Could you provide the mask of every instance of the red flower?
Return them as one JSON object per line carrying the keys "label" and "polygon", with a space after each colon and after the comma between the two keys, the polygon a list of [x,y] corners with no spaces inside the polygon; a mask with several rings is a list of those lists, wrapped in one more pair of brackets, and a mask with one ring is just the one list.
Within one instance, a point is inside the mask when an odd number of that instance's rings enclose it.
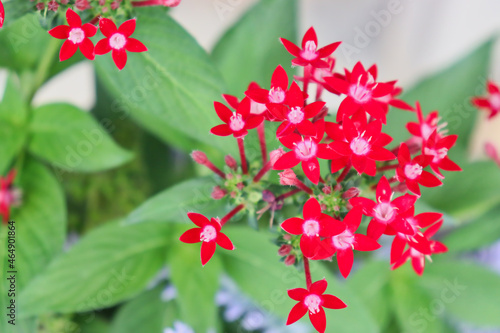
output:
{"label": "red flower", "polygon": [[395,97],[402,93],[402,89],[396,86],[397,81],[391,81],[386,83],[392,85],[392,91],[386,95],[379,97],[375,97],[374,99],[379,102],[383,104],[385,114],[387,114],[389,110],[389,106],[392,106],[396,108],[408,111],[414,111],[413,107],[405,102]]}
{"label": "red flower", "polygon": [[294,323],[304,316],[308,311],[311,323],[318,332],[324,333],[326,329],[326,316],[323,308],[336,309],[341,309],[347,307],[345,303],[335,296],[328,294],[324,294],[327,288],[327,281],[324,279],[312,283],[308,289],[299,288],[288,290],[288,294],[291,299],[299,302],[292,309],[289,314],[286,325],[290,325]]}
{"label": "red flower", "polygon": [[332,152],[328,149],[326,144],[320,144],[324,134],[324,121],[320,120],[314,124],[317,134],[316,136],[304,137],[294,133],[284,137],[279,138],[280,142],[286,147],[293,150],[286,153],[277,160],[273,167],[274,170],[283,170],[292,168],[300,163],[305,174],[308,179],[315,184],[318,184],[320,176],[320,166],[317,158],[327,159],[331,159]]}
{"label": "red flower", "polygon": [[386,112],[388,101],[384,101],[382,97],[392,94],[395,86],[391,83],[386,83],[376,82],[377,74],[376,64],[366,70],[359,61],[354,67],[352,73],[346,70],[345,78],[341,78],[337,76],[324,79],[332,89],[348,96],[342,102],[337,113],[337,121],[341,121],[344,117],[348,117],[355,113],[357,110],[362,109],[376,119],[380,119],[385,125],[386,121]]}
{"label": "red flower", "polygon": [[297,58],[292,59],[292,64],[296,66],[304,66],[311,65],[317,68],[328,68],[329,64],[321,58],[326,58],[332,54],[340,44],[340,42],[333,43],[321,48],[318,51],[317,47],[318,43],[316,33],[312,26],[305,34],[302,40],[302,49],[293,43],[281,37],[280,40],[289,53]]}
{"label": "red flower", "polygon": [[199,228],[193,228],[188,230],[181,235],[180,240],[185,243],[195,243],[202,242],[201,251],[201,262],[203,266],[210,260],[215,252],[216,244],[225,249],[230,250],[234,250],[234,246],[230,240],[225,234],[221,232],[221,225],[218,219],[214,218],[209,220],[203,215],[196,213],[187,213],[189,219]]}
{"label": "red flower", "polygon": [[429,172],[422,169],[429,165],[433,159],[433,156],[425,155],[420,155],[412,159],[408,148],[405,143],[401,143],[398,154],[399,167],[396,170],[396,175],[399,182],[405,182],[410,191],[420,197],[420,191],[419,184],[426,187],[434,187],[442,185],[442,182],[435,176]]}
{"label": "red flower", "polygon": [[345,225],[341,222],[328,215],[321,212],[321,208],[319,202],[314,198],[310,198],[305,204],[303,208],[303,218],[294,217],[286,220],[280,226],[287,232],[294,235],[302,235],[300,241],[300,248],[305,257],[310,258],[314,257],[318,250],[321,244],[320,237],[325,237],[337,235],[345,230]]}
{"label": "red flower", "polygon": [[136,27],[136,19],[126,20],[118,29],[112,20],[105,18],[101,18],[99,22],[100,29],[104,36],[108,38],[101,39],[96,45],[95,50],[95,54],[102,55],[112,51],[112,59],[120,71],[125,67],[127,60],[127,52],[144,52],[148,50],[144,44],[138,40],[130,37],[134,32]]}
{"label": "red flower", "polygon": [[345,137],[346,141],[340,140],[341,135],[333,136],[334,141],[328,145],[331,149],[343,157],[332,162],[332,172],[336,172],[346,166],[350,161],[359,174],[365,173],[371,176],[375,176],[376,172],[376,165],[375,161],[385,161],[395,159],[395,155],[391,152],[383,147],[392,141],[392,138],[386,134],[381,132],[382,128],[382,124],[379,120],[373,121],[367,124],[366,116],[362,113],[358,113],[356,125],[353,119],[345,117],[341,129]]}
{"label": "red flower", "polygon": [[0,1],[0,29],[3,26],[5,17],[5,12],[4,7],[1,0]]}
{"label": "red flower", "polygon": [[474,97],[471,102],[478,108],[487,110],[489,112],[488,119],[492,118],[500,112],[500,87],[491,81],[487,81],[487,87],[489,95],[488,97]]}
{"label": "red flower", "polygon": [[219,117],[225,124],[217,125],[211,129],[211,133],[220,136],[227,136],[232,134],[236,138],[240,138],[245,136],[248,134],[248,130],[255,128],[262,123],[264,119],[263,116],[257,115],[253,115],[250,113],[251,109],[251,101],[249,98],[245,98],[238,104],[236,112],[233,112],[223,104],[219,102],[214,102],[214,106],[217,114]]}
{"label": "red flower", "polygon": [[297,129],[302,135],[311,136],[316,135],[316,129],[309,119],[314,117],[319,113],[326,103],[319,101],[311,103],[304,107],[304,94],[296,82],[293,82],[287,95],[287,102],[290,108],[282,104],[276,104],[272,103],[267,105],[270,114],[275,117],[275,119],[282,122],[277,131],[277,138],[293,133]]}
{"label": "red flower", "polygon": [[255,102],[262,104],[266,104],[270,103],[277,104],[281,104],[285,103],[286,99],[289,81],[288,76],[286,72],[280,64],[274,71],[272,77],[270,90],[259,88],[261,87],[249,86],[248,90],[245,93],[245,95]]}
{"label": "red flower", "polygon": [[347,278],[351,270],[353,263],[353,250],[366,251],[372,251],[377,250],[380,246],[377,241],[365,235],[355,233],[361,223],[362,217],[362,207],[355,207],[348,212],[343,221],[347,227],[345,231],[340,234],[329,237],[323,240],[318,252],[314,259],[317,260],[325,259],[330,257],[337,253],[337,260],[340,271],[343,277]]}
{"label": "red flower", "polygon": [[402,265],[410,258],[412,263],[413,268],[418,275],[422,275],[425,267],[425,257],[430,257],[430,255],[438,253],[443,253],[448,251],[447,247],[440,242],[429,239],[438,231],[442,224],[442,221],[431,226],[426,230],[422,236],[416,236],[415,238],[417,243],[420,242],[429,242],[429,247],[430,251],[427,253],[420,252],[412,243],[408,243],[409,247],[393,265],[391,269],[393,270],[396,269]]}
{"label": "red flower", "polygon": [[367,234],[370,238],[377,239],[386,232],[386,229],[389,225],[394,231],[412,235],[414,231],[407,221],[400,215],[412,208],[417,200],[416,196],[406,194],[391,201],[393,194],[389,183],[384,175],[378,183],[376,190],[376,202],[363,197],[350,198],[349,202],[354,206],[359,206],[363,208],[363,214],[372,218],[368,226]]}
{"label": "red flower", "polygon": [[90,60],[94,60],[95,57],[94,52],[94,45],[89,38],[94,36],[97,31],[97,27],[89,23],[83,25],[80,16],[70,8],[66,12],[66,18],[69,25],[59,25],[50,30],[49,33],[52,37],[59,39],[66,39],[61,48],[59,57],[60,61],[64,61],[72,57],[79,48],[84,56]]}
{"label": "red flower", "polygon": [[416,109],[415,109],[418,118],[418,122],[408,122],[406,126],[407,130],[415,137],[420,138],[419,145],[426,141],[434,131],[437,131],[439,137],[447,131],[442,131],[444,127],[446,127],[447,123],[439,124],[440,119],[439,115],[437,111],[432,111],[424,118],[421,108],[420,103],[416,101]]}
{"label": "red flower", "polygon": [[449,150],[455,143],[458,137],[457,135],[451,135],[443,137],[438,138],[438,134],[435,130],[430,136],[423,148],[423,153],[426,155],[434,156],[430,164],[431,169],[441,178],[445,178],[444,177],[439,170],[442,169],[448,171],[461,171],[462,169],[454,162],[447,156]]}
{"label": "red flower", "polygon": [[5,178],[0,177],[0,214],[4,223],[8,223],[10,216],[10,207],[19,205],[20,196],[19,191],[13,188],[12,184],[16,174],[16,170],[11,170]]}

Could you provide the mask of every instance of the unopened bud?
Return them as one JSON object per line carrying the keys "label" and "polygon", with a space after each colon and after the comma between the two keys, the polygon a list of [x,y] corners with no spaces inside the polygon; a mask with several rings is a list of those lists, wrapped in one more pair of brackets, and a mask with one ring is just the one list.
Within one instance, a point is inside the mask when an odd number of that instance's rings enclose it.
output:
{"label": "unopened bud", "polygon": [[324,186],[322,189],[323,193],[327,195],[331,194],[332,190],[331,186]]}
{"label": "unopened bud", "polygon": [[228,193],[219,186],[215,186],[212,191],[211,195],[212,199],[217,200],[219,200],[223,198],[223,197]]}
{"label": "unopened bud", "polygon": [[227,166],[233,170],[237,170],[238,165],[236,160],[230,155],[226,155],[225,158],[225,162]]}
{"label": "unopened bud", "polygon": [[352,187],[350,188],[342,194],[342,198],[348,200],[355,197],[358,197],[360,193],[360,191],[359,189],[355,187]]}
{"label": "unopened bud", "polygon": [[296,259],[295,255],[288,255],[285,259],[284,263],[286,264],[284,265],[290,266],[295,264]]}
{"label": "unopened bud", "polygon": [[285,151],[281,147],[277,149],[270,152],[270,163],[273,167],[277,160],[285,154]]}
{"label": "unopened bud", "polygon": [[205,153],[204,152],[195,150],[191,154],[191,156],[195,162],[199,164],[204,165],[208,162],[208,159]]}
{"label": "unopened bud", "polygon": [[292,250],[292,246],[287,244],[284,244],[279,248],[278,253],[279,256],[284,256],[288,255],[291,251]]}
{"label": "unopened bud", "polygon": [[324,211],[328,208],[327,207],[326,204],[320,204],[321,210]]}
{"label": "unopened bud", "polygon": [[236,186],[239,190],[243,190],[245,186],[244,184],[240,182],[240,184],[239,182]]}
{"label": "unopened bud", "polygon": [[289,185],[291,186],[296,185],[298,180],[295,174],[292,169],[285,169],[284,171],[278,174],[280,179],[280,184],[283,185]]}
{"label": "unopened bud", "polygon": [[338,192],[342,190],[342,188],[341,184],[336,184],[334,187],[334,191]]}
{"label": "unopened bud", "polygon": [[406,183],[401,183],[393,187],[392,188],[393,192],[406,193],[408,191],[408,187],[407,187]]}
{"label": "unopened bud", "polygon": [[292,239],[292,236],[288,234],[285,234],[283,237],[284,240],[289,241]]}

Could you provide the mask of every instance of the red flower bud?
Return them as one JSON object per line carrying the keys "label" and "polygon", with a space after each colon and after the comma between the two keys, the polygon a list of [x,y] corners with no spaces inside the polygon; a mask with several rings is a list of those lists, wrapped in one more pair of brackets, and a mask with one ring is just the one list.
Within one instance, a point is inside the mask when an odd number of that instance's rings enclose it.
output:
{"label": "red flower bud", "polygon": [[215,186],[212,191],[211,195],[212,199],[217,200],[219,200],[223,198],[227,193],[228,192],[219,187],[221,186]]}
{"label": "red flower bud", "polygon": [[237,161],[230,155],[226,155],[225,158],[225,162],[227,166],[233,170],[237,170],[238,164],[237,166]]}
{"label": "red flower bud", "polygon": [[350,188],[342,194],[342,198],[347,200],[356,197],[358,197],[360,193],[360,191],[359,189],[355,187],[352,187]]}
{"label": "red flower bud", "polygon": [[193,151],[191,154],[191,156],[195,162],[199,164],[204,165],[207,163],[208,159],[205,153],[201,151]]}
{"label": "red flower bud", "polygon": [[289,185],[291,186],[296,185],[298,180],[295,174],[292,169],[285,169],[283,172],[279,173],[280,180],[280,184],[283,185]]}
{"label": "red flower bud", "polygon": [[296,259],[295,255],[288,255],[285,259],[284,263],[286,264],[284,265],[290,266],[295,264]]}
{"label": "red flower bud", "polygon": [[282,256],[286,256],[287,255],[291,252],[292,248],[292,246],[287,244],[285,244],[281,246],[278,251],[278,255]]}

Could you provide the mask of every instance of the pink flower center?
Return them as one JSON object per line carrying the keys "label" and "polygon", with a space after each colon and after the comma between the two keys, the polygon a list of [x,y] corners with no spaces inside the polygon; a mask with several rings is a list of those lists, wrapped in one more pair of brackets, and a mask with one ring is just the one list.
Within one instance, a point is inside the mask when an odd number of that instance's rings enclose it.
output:
{"label": "pink flower center", "polygon": [[68,40],[69,40],[75,44],[80,44],[85,38],[85,32],[80,28],[72,28],[69,33],[69,35]]}
{"label": "pink flower center", "polygon": [[318,56],[317,51],[316,53],[317,47],[317,46],[315,42],[313,41],[307,41],[305,45],[304,51],[303,49],[301,52],[301,54],[300,54],[303,59],[310,61],[315,60]]}
{"label": "pink flower center", "polygon": [[439,163],[443,158],[447,156],[448,149],[446,148],[434,149],[436,148],[427,148],[427,146],[424,150],[424,154],[434,156],[432,163]]}
{"label": "pink flower center", "polygon": [[318,147],[316,143],[310,139],[306,139],[296,144],[295,147],[294,152],[295,150],[296,157],[302,161],[307,161],[315,157],[317,153]]}
{"label": "pink flower center", "polygon": [[127,39],[123,34],[119,33],[114,33],[109,39],[109,43],[110,47],[116,50],[120,50],[123,49],[126,44],[127,40]]}
{"label": "pink flower center", "polygon": [[343,250],[348,248],[352,248],[355,240],[355,238],[351,231],[347,230],[344,231],[344,232],[338,235],[332,237],[332,241],[335,248]]}
{"label": "pink flower center", "polygon": [[424,140],[427,140],[430,136],[434,130],[434,127],[433,127],[426,123],[423,123],[421,126],[421,135]]}
{"label": "pink flower center", "polygon": [[364,104],[370,101],[372,97],[372,91],[365,86],[364,86],[357,84],[352,84],[349,88],[348,92],[349,96],[353,98],[354,100],[360,104]]}
{"label": "pink flower center", "polygon": [[205,242],[210,242],[216,239],[217,237],[217,233],[216,228],[210,225],[206,225],[200,234],[200,241]]}
{"label": "pink flower center", "polygon": [[237,132],[241,130],[245,127],[245,123],[243,119],[241,114],[237,114],[237,113],[230,117],[229,126],[232,131]]}
{"label": "pink flower center", "polygon": [[394,218],[396,214],[396,211],[393,206],[389,203],[382,202],[375,206],[374,211],[374,218],[381,222],[387,223],[391,222]]}
{"label": "pink flower center", "polygon": [[280,104],[278,103],[283,103],[285,99],[285,92],[279,87],[275,87],[277,88],[272,87],[269,91],[268,98],[270,103],[275,103]]}
{"label": "pink flower center", "polygon": [[267,109],[266,105],[264,104],[258,103],[252,100],[251,102],[251,106],[250,113],[256,115],[260,115],[266,111]]}
{"label": "pink flower center", "polygon": [[354,154],[359,155],[365,155],[369,153],[371,149],[371,145],[367,139],[361,137],[357,137],[352,140],[350,144],[350,148]]}
{"label": "pink flower center", "polygon": [[416,179],[418,177],[422,174],[423,169],[422,166],[416,163],[414,164],[407,164],[404,169],[404,173],[406,177],[412,180]]}
{"label": "pink flower center", "polygon": [[293,124],[297,124],[301,123],[304,119],[305,115],[301,107],[293,107],[288,114],[288,120]]}
{"label": "pink flower center", "polygon": [[315,314],[319,312],[320,311],[320,307],[322,303],[322,300],[320,296],[313,294],[309,294],[311,295],[306,296],[304,300],[304,304],[308,309],[310,313]]}
{"label": "pink flower center", "polygon": [[306,220],[303,224],[303,233],[308,236],[319,236],[319,231],[320,227],[319,223],[315,220]]}
{"label": "pink flower center", "polygon": [[492,109],[499,110],[500,108],[500,95],[499,93],[495,93],[490,96],[489,101],[492,108]]}
{"label": "pink flower center", "polygon": [[3,205],[10,206],[12,201],[13,201],[13,197],[9,190],[4,190],[6,191],[0,191],[0,205],[5,204]]}

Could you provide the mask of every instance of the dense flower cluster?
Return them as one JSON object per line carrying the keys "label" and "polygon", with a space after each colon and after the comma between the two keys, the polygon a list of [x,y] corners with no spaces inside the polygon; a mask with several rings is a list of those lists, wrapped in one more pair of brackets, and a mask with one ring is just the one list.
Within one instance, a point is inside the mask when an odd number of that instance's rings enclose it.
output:
{"label": "dense flower cluster", "polygon": [[[460,167],[448,158],[448,153],[457,139],[457,135],[447,135],[436,110],[425,117],[418,103],[414,107],[396,98],[401,92],[395,81],[381,83],[377,78],[377,66],[367,68],[358,62],[351,71],[336,72],[333,53],[340,43],[335,43],[319,48],[315,30],[311,27],[304,36],[300,47],[285,39],[280,40],[293,57],[292,65],[303,67],[303,75],[290,83],[286,72],[280,65],[275,69],[268,89],[251,82],[242,101],[234,96],[222,95],[228,106],[215,101],[215,110],[222,123],[213,127],[210,133],[220,136],[235,136],[240,153],[241,170],[232,156],[225,157],[227,166],[224,171],[213,164],[203,152],[195,151],[192,155],[194,160],[210,169],[223,180],[214,189],[212,196],[215,200],[229,197],[236,207],[220,220],[215,218],[209,223],[207,218],[189,216],[198,227],[187,231],[180,238],[185,243],[202,242],[201,255],[203,266],[212,255],[216,244],[230,251],[234,247],[220,231],[226,222],[239,211],[257,212],[259,217],[269,210],[272,222],[275,214],[293,198],[303,202],[302,216],[284,219],[277,242],[280,247],[278,253],[287,265],[303,265],[307,287],[289,290],[289,296],[298,302],[290,313],[287,324],[292,324],[308,312],[312,324],[319,333],[327,329],[324,308],[339,309],[347,306],[333,295],[324,294],[328,283],[324,280],[313,282],[309,267],[310,260],[331,260],[335,257],[341,274],[345,279],[351,273],[355,251],[375,251],[381,247],[379,240],[383,235],[393,238],[390,260],[393,270],[410,260],[416,273],[423,274],[426,257],[448,250],[445,246],[432,238],[442,225],[442,214],[432,212],[415,215],[415,204],[421,195],[421,187],[440,187],[444,178],[442,171],[460,171]],[[404,142],[392,143],[392,137],[384,131],[390,106],[415,114],[417,121],[406,124],[411,137]],[[262,161],[247,161],[244,140],[254,128],[259,139]],[[335,116],[330,116],[322,95],[325,91],[339,96],[342,100]],[[266,175],[271,170],[279,170],[280,184],[295,187],[287,192],[277,193]],[[283,146],[268,153],[265,135],[265,127],[271,128],[277,139]],[[364,215],[369,219],[366,235],[360,227]]]}

